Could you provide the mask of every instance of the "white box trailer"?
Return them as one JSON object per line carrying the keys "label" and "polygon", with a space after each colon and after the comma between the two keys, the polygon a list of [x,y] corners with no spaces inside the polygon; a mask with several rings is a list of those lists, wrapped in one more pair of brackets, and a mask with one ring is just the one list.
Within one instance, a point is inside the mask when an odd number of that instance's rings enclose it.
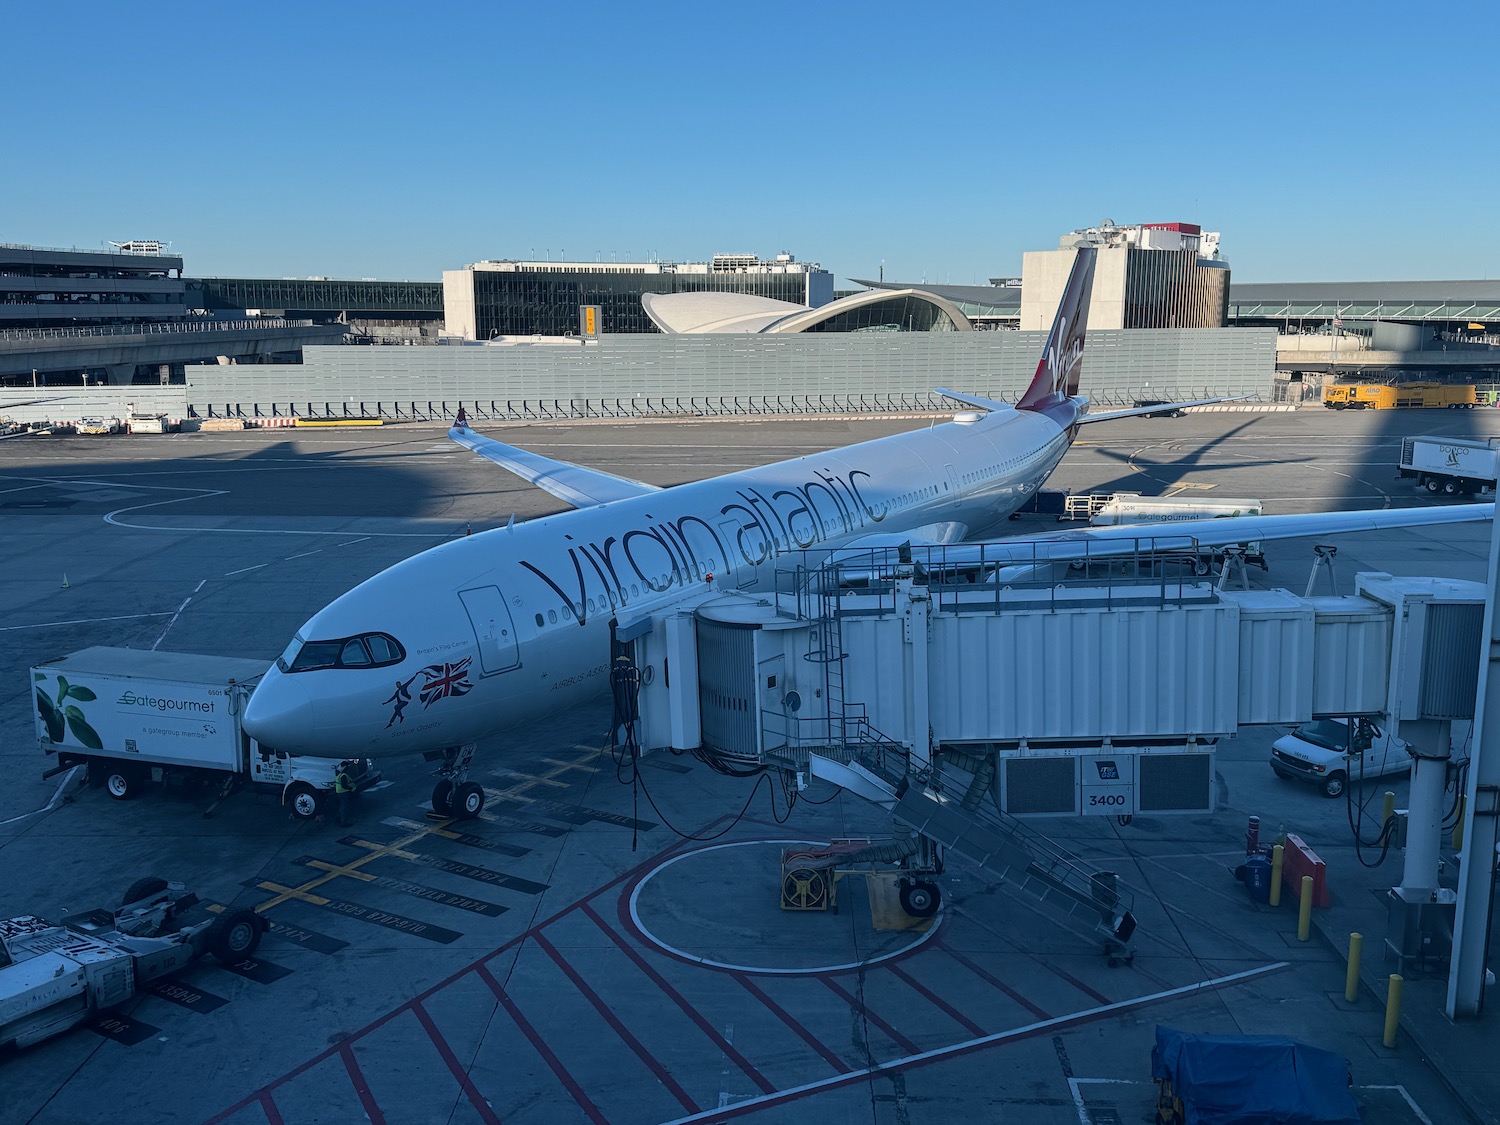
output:
{"label": "white box trailer", "polygon": [[[310,820],[331,796],[339,760],[292,756],[258,744],[240,726],[245,704],[269,664],[263,660],[95,646],[37,666],[31,670],[37,741],[43,752],[57,759],[47,777],[77,765],[87,765],[91,783],[104,786],[113,798],[126,799],[136,796],[148,782],[197,777],[225,783],[243,782],[278,792],[296,817]],[[381,780],[369,759],[351,762],[348,773],[360,791]]]}
{"label": "white box trailer", "polygon": [[[1089,521],[1092,526],[1155,524],[1263,515],[1263,503],[1257,499],[1198,496],[1147,497],[1137,493],[1123,492],[1112,494],[1101,504],[1092,506]],[[1191,567],[1196,574],[1205,575],[1214,567],[1222,563],[1225,551],[1223,546],[1211,546],[1198,551],[1174,550],[1151,555],[1159,561],[1178,562]],[[1267,570],[1261,542],[1248,541],[1238,545],[1244,552],[1245,561]]]}
{"label": "white box trailer", "polygon": [[1398,474],[1400,478],[1413,479],[1430,493],[1449,495],[1474,495],[1495,490],[1500,462],[1500,438],[1413,437],[1403,439]]}

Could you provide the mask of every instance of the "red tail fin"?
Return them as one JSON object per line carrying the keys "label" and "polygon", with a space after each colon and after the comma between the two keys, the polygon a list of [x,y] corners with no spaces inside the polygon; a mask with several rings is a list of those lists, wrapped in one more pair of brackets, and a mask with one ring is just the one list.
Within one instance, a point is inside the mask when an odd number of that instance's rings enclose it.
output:
{"label": "red tail fin", "polygon": [[1079,248],[1061,301],[1033,380],[1017,404],[1017,409],[1039,410],[1077,394],[1096,252],[1092,247]]}

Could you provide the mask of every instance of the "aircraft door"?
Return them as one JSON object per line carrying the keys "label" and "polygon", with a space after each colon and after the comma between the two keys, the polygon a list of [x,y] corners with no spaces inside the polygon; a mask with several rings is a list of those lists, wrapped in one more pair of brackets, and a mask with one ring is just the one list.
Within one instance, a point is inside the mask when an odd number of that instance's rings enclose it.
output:
{"label": "aircraft door", "polygon": [[519,650],[512,618],[504,597],[496,586],[483,586],[461,591],[459,596],[471,622],[479,649],[482,675],[487,676],[520,667]]}
{"label": "aircraft door", "polygon": [[954,465],[948,463],[945,467],[947,479],[949,504],[954,507],[958,507],[961,502],[961,488],[959,475]]}
{"label": "aircraft door", "polygon": [[788,687],[786,673],[786,660],[783,654],[776,655],[760,662],[758,666],[760,700],[759,705],[762,724],[762,751],[769,751],[785,746],[789,739],[791,719],[786,702]]}

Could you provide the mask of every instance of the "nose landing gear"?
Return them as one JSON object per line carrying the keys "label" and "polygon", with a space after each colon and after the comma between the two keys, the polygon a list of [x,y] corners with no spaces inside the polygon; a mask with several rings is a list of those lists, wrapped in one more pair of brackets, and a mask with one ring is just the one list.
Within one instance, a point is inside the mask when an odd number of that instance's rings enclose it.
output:
{"label": "nose landing gear", "polygon": [[472,743],[443,751],[443,760],[437,771],[439,778],[433,789],[431,801],[433,813],[441,819],[473,819],[479,815],[485,805],[485,791],[481,785],[466,778],[476,747]]}

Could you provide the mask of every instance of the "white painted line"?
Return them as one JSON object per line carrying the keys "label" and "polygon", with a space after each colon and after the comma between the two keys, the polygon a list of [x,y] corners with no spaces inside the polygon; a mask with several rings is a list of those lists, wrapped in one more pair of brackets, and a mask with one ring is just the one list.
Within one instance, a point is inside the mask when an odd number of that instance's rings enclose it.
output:
{"label": "white painted line", "polygon": [[191,594],[181,604],[171,618],[155,642],[151,647],[151,651],[155,651],[175,623],[182,612],[192,600]]}
{"label": "white painted line", "polygon": [[268,563],[263,563],[229,572],[226,572],[225,577],[227,577],[249,572],[269,565]]}
{"label": "white painted line", "polygon": [[1069,1077],[1067,1080],[1080,1121],[1080,1125],[1093,1125],[1093,1120],[1087,1109],[1081,1089],[1082,1085],[1111,1084],[1142,1085],[1138,1080],[1128,1080],[1101,1078],[1079,1078]]}
{"label": "white painted line", "polygon": [[1396,1090],[1406,1102],[1414,1115],[1423,1125],[1433,1125],[1431,1119],[1420,1109],[1415,1101],[1403,1085],[1370,1085],[1357,1087],[1355,1089],[1372,1090]]}
{"label": "white painted line", "polygon": [[27,625],[7,626],[0,627],[0,631],[15,631],[60,626],[135,619],[164,616],[168,616],[170,611],[70,620],[47,622]]}
{"label": "white painted line", "polygon": [[853,971],[903,956],[920,947],[937,934],[941,920],[941,912],[934,919],[934,923],[914,941],[880,955],[852,962],[831,965],[785,968],[738,964],[719,961],[684,951],[665,942],[645,926],[638,912],[638,898],[648,883],[667,868],[684,859],[694,858],[716,850],[739,847],[771,845],[812,844],[826,847],[827,841],[787,840],[753,840],[725,843],[684,852],[672,857],[645,874],[633,889],[630,899],[630,915],[640,935],[662,950],[682,960],[707,967],[753,975],[796,976]]}
{"label": "white painted line", "polygon": [[354,540],[334,545],[335,549],[350,546],[367,541],[372,537],[367,535]]}
{"label": "white painted line", "polygon": [[[901,1069],[984,1047],[1030,1036],[1047,1030],[1130,1010],[1160,1001],[1185,997],[1248,981],[1291,967],[1291,962],[1281,961],[1263,966],[1127,1000],[1099,1006],[977,1038],[899,1058],[750,1099],[735,1106],[736,1110],[761,1104],[776,1103],[861,1081],[874,1075]],[[715,1120],[725,1111],[715,1108],[665,1122],[661,1125],[687,1125]]]}
{"label": "white painted line", "polygon": [[322,548],[318,548],[290,556],[288,556],[281,561],[289,561],[321,552]]}
{"label": "white painted line", "polygon": [[23,491],[44,487],[46,486],[41,483],[35,483],[33,484],[23,485],[12,488],[0,489],[0,494]]}
{"label": "white painted line", "polygon": [[63,795],[64,790],[85,766],[75,766],[64,775],[48,804],[40,809],[14,817],[4,821],[0,821],[0,825],[6,825],[50,811],[57,806]]}
{"label": "white painted line", "polygon": [[207,579],[202,579],[195,588],[194,593],[195,594],[200,591],[206,583]]}

